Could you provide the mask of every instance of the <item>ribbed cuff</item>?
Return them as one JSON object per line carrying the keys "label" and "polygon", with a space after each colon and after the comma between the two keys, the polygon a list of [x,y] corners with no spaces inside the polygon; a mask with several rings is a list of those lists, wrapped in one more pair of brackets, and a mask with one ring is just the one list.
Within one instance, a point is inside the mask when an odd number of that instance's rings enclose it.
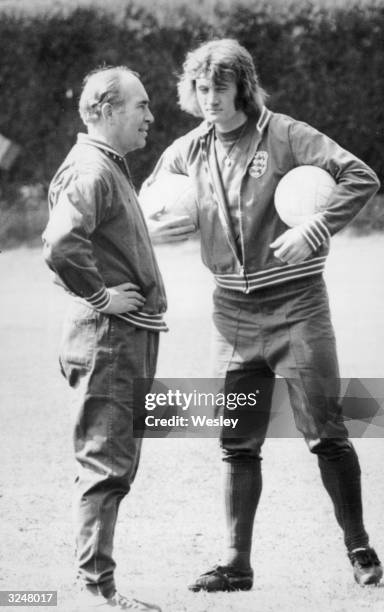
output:
{"label": "ribbed cuff", "polygon": [[306,223],[302,225],[298,226],[300,231],[311,247],[314,252],[317,251],[320,246],[330,238],[330,233],[322,217],[317,216]]}
{"label": "ribbed cuff", "polygon": [[109,306],[111,299],[110,293],[106,287],[103,288],[91,296],[85,299],[91,306],[97,310],[102,311]]}

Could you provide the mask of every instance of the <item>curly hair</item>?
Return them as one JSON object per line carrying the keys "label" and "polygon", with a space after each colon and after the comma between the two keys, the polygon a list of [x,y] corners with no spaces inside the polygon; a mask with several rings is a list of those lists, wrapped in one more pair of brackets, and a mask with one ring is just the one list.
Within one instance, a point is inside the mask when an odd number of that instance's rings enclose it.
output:
{"label": "curly hair", "polygon": [[258,115],[263,107],[267,94],[260,85],[253,60],[249,52],[234,39],[227,38],[209,41],[196,49],[188,53],[183,66],[183,72],[178,83],[179,106],[185,111],[197,117],[203,117],[201,109],[196,96],[196,79],[200,76],[209,77],[217,87],[231,81],[237,84],[237,96],[235,102],[236,108],[242,110],[248,115]]}
{"label": "curly hair", "polygon": [[85,125],[97,122],[101,115],[101,108],[103,104],[108,103],[114,106],[122,105],[123,101],[121,93],[121,76],[124,74],[130,74],[139,78],[139,74],[135,72],[123,65],[124,66],[105,66],[96,69],[87,74],[83,81],[83,86],[79,101],[79,113],[83,122]]}

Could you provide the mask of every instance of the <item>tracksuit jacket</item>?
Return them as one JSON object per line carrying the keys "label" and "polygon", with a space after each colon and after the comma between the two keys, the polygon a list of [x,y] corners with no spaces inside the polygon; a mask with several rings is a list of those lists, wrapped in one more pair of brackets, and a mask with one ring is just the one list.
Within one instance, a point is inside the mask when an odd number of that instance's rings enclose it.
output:
{"label": "tracksuit jacket", "polygon": [[[254,129],[248,130],[248,141],[240,140],[242,156],[236,167],[241,175],[240,191],[238,195],[240,242],[236,242],[215,153],[213,125],[205,121],[193,130],[175,141],[162,155],[153,173],[145,183],[148,187],[162,171],[190,175],[196,190],[203,261],[214,275],[218,286],[247,293],[260,288],[276,285],[291,280],[322,273],[329,247],[329,238],[347,224],[379,189],[379,182],[376,175],[367,165],[326,136],[310,126],[285,115],[274,113],[264,107],[259,119],[254,119]],[[317,213],[307,222],[299,227],[312,249],[312,257],[300,264],[284,264],[275,258],[269,245],[287,229],[274,208],[274,192],[281,178],[290,170],[301,165],[312,165],[320,167],[329,172],[337,183],[324,212]]]}
{"label": "tracksuit jacket", "polygon": [[133,187],[125,160],[110,145],[80,133],[77,141],[52,180],[49,191],[50,219],[43,235],[45,260],[55,273],[57,282],[73,295],[86,301],[92,308],[101,309],[109,303],[108,288],[127,282],[135,283],[146,300],[141,312],[116,315],[137,327],[156,331],[167,330],[162,317],[167,305],[163,283],[155,257],[144,218]]}

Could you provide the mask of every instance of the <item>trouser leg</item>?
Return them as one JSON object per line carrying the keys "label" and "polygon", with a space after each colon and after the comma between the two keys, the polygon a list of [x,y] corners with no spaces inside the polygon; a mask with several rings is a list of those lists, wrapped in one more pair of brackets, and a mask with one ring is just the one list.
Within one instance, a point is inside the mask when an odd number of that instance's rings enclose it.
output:
{"label": "trouser leg", "polygon": [[134,437],[134,421],[136,413],[141,410],[140,400],[133,390],[134,378],[148,378],[148,388],[154,375],[157,352],[158,335],[131,327],[123,321],[97,313],[83,306],[75,306],[64,329],[62,349],[60,358],[63,372],[74,390],[74,435],[75,453],[78,470],[75,482],[74,508],[76,531],[76,546],[79,578],[90,588],[108,597],[115,591],[113,549],[113,540],[119,504],[130,488],[136,473],[140,457],[141,439]]}
{"label": "trouser leg", "polygon": [[[310,388],[306,388],[306,380],[302,378],[303,390],[300,404],[296,404],[296,412],[298,405],[304,407],[304,397],[307,398],[308,414],[303,417],[302,413],[296,417],[301,426],[304,421],[309,430],[303,429],[303,433],[310,451],[317,456],[322,482],[331,499],[337,521],[343,531],[344,541],[347,548],[351,550],[368,544],[368,536],[364,528],[363,519],[361,484],[361,472],[358,458],[354,448],[347,436],[347,432],[341,420],[341,410],[334,397],[329,397],[324,400],[326,389],[322,397],[321,408],[322,417],[320,423],[316,423],[309,415],[314,415],[317,411],[316,407],[317,395],[311,396]],[[327,410],[327,402],[337,404],[330,407],[328,413],[328,420],[323,418]],[[297,387],[300,383],[296,379],[293,384],[296,388],[294,395],[297,399]],[[316,425],[318,428],[318,437],[316,437]],[[332,421],[336,414],[336,420]],[[329,437],[325,437],[328,433]]]}
{"label": "trouser leg", "polygon": [[337,521],[343,530],[345,544],[349,550],[368,544],[368,536],[364,528],[363,519],[359,461],[352,444],[348,439],[348,433],[343,422],[341,407],[339,403],[340,383],[334,335],[330,319],[327,295],[323,283],[319,281],[312,284],[285,302],[285,316],[288,323],[288,332],[285,350],[282,341],[279,347],[279,361],[276,367],[279,373],[283,373],[287,380],[290,398],[297,426],[303,434],[311,452],[317,455],[322,481],[332,501]]}
{"label": "trouser leg", "polygon": [[268,426],[274,382],[274,374],[265,363],[262,354],[262,340],[260,334],[259,316],[242,310],[242,296],[236,293],[217,290],[214,296],[214,311],[213,356],[215,377],[223,381],[225,394],[246,395],[253,393],[257,399],[257,404],[238,405],[234,411],[224,409],[224,417],[234,417],[239,419],[235,432],[223,430],[221,434],[221,444],[224,464],[225,504],[228,543],[226,564],[242,569],[249,569],[254,519],[262,489],[261,450]]}
{"label": "trouser leg", "polygon": [[[75,429],[75,454],[77,461],[77,476],[75,480],[74,511],[76,534],[76,552],[80,577],[89,588],[96,590],[107,597],[113,594],[115,590],[114,576],[115,562],[113,558],[113,546],[115,529],[120,502],[129,491],[134,478],[139,460],[141,440],[133,438],[132,432],[133,427],[131,410],[115,404],[109,399],[101,398],[99,402],[93,398],[85,402],[78,413],[78,420]],[[117,455],[119,445],[121,445],[120,453]]]}

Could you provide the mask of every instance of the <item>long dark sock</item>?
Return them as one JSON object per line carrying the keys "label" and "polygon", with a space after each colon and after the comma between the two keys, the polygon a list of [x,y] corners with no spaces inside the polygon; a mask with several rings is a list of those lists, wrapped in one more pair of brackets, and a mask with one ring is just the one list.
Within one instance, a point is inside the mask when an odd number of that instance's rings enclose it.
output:
{"label": "long dark sock", "polygon": [[344,539],[346,547],[350,551],[356,548],[367,546],[369,541],[368,535],[365,530],[363,522],[363,518],[361,488],[361,482],[360,478],[361,472],[357,455],[352,446],[349,451],[345,453],[338,459],[325,459],[319,455],[318,459],[322,480],[324,485],[333,502],[336,518],[344,533]]}
{"label": "long dark sock", "polygon": [[225,492],[226,514],[229,540],[228,545],[228,551],[226,563],[241,569],[248,569],[250,565],[250,557],[252,542],[252,534],[255,514],[262,488],[262,481],[260,460],[249,462],[226,463],[225,486]]}

